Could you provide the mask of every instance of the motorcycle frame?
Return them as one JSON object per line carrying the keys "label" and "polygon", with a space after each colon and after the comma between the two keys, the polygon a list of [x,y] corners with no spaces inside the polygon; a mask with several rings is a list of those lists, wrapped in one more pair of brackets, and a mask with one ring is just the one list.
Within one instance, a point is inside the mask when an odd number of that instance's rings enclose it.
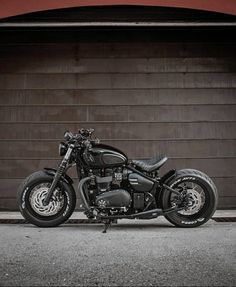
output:
{"label": "motorcycle frame", "polygon": [[[53,180],[48,193],[44,200],[44,204],[47,205],[51,198],[57,184],[61,179],[67,182],[71,185],[73,184],[73,180],[65,172],[73,165],[69,165],[71,160],[71,156],[76,146],[74,144],[70,144],[66,153],[64,157],[60,163],[57,170],[50,168],[44,168],[46,173],[53,176]],[[157,207],[162,195],[165,189],[180,196],[180,192],[170,187],[165,183],[175,176],[175,170],[171,170],[165,174],[162,178],[158,179],[154,179],[143,173],[129,164],[124,167],[150,180],[155,184],[151,192],[154,190],[154,197],[156,201]],[[83,162],[80,157],[76,153],[75,158],[77,174],[79,179],[78,190],[81,196],[83,204],[84,209],[86,214],[93,216],[93,212],[84,192],[84,186],[89,180],[94,180],[94,176],[90,176],[81,178],[83,175],[85,166]],[[152,209],[144,211],[138,213],[123,215],[115,215],[100,217],[99,219],[103,220],[106,219],[110,220],[115,219],[120,219],[124,218],[131,219],[148,216],[157,217],[161,215],[165,215],[169,213],[178,211],[183,209],[185,207],[178,207],[177,206],[164,210],[161,208]]]}

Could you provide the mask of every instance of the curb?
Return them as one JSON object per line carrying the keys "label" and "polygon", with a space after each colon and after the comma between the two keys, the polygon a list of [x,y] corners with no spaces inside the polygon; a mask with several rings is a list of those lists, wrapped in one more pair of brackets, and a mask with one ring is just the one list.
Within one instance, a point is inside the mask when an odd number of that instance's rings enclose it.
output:
{"label": "curb", "polygon": [[[81,219],[69,219],[63,224],[102,224],[104,223],[98,220]],[[30,224],[27,220],[23,219],[9,219],[5,218],[7,219],[0,219],[0,224]]]}
{"label": "curb", "polygon": [[227,222],[236,222],[236,217],[214,217],[211,219],[218,223]]}

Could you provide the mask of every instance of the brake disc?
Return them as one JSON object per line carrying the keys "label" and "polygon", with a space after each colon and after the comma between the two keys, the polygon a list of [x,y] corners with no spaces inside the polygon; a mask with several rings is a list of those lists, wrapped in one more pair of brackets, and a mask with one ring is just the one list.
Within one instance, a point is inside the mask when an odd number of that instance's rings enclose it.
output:
{"label": "brake disc", "polygon": [[30,195],[29,201],[32,208],[37,214],[44,216],[51,216],[57,214],[62,208],[64,204],[64,198],[63,196],[59,196],[60,191],[57,189],[55,190],[51,200],[48,205],[44,205],[43,202],[48,192],[50,185],[49,183],[41,183],[33,188]]}

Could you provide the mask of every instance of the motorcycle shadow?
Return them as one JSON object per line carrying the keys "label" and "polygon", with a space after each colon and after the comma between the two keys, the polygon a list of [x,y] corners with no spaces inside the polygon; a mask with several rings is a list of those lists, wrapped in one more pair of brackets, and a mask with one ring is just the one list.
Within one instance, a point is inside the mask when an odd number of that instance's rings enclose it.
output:
{"label": "motorcycle shadow", "polygon": [[[118,230],[129,230],[142,229],[146,230],[155,228],[159,229],[160,228],[174,228],[174,226],[167,222],[151,222],[153,223],[147,222],[121,222],[123,221],[116,223],[112,223],[108,230],[108,232],[113,229]],[[78,223],[80,224],[64,224],[63,227],[70,228],[76,228],[78,227],[83,230],[91,230],[100,229],[104,227],[104,224],[100,223],[82,223],[84,224]]]}

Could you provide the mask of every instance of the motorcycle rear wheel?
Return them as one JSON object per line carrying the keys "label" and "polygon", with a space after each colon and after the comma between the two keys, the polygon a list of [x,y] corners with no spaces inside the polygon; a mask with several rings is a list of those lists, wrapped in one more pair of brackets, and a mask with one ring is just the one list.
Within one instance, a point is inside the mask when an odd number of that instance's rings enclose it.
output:
{"label": "motorcycle rear wheel", "polygon": [[45,197],[53,180],[53,176],[49,175],[42,171],[39,171],[32,174],[23,181],[18,190],[18,202],[20,211],[24,218],[29,222],[37,226],[42,227],[54,227],[59,225],[65,222],[71,215],[75,209],[76,197],[74,189],[71,185],[64,181],[60,181],[56,187],[51,200],[48,205],[43,205],[43,200]]}
{"label": "motorcycle rear wheel", "polygon": [[[186,228],[191,227],[197,227],[207,222],[211,218],[215,211],[217,206],[218,200],[218,195],[216,187],[212,180],[207,175],[200,171],[192,169],[184,169],[178,171],[175,177],[170,180],[167,184],[174,189],[178,190],[182,193],[184,189],[190,198],[190,202],[189,205],[186,209],[178,211],[165,215],[166,219],[173,224],[178,227],[182,227]],[[176,206],[174,202],[174,195],[169,190],[165,190],[162,195],[162,205],[163,209],[167,209]]]}

